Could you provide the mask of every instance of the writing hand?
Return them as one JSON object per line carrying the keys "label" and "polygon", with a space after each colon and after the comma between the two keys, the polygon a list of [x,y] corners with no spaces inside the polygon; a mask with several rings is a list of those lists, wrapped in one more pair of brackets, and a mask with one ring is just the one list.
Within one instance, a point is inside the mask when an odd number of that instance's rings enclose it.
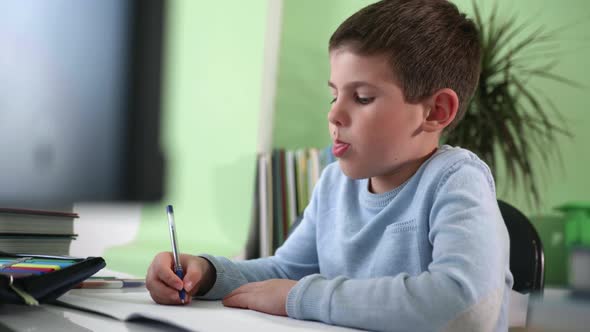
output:
{"label": "writing hand", "polygon": [[182,281],[173,271],[174,264],[171,252],[164,252],[156,255],[148,270],[146,278],[146,286],[153,300],[160,304],[181,304],[178,291],[184,288],[188,294],[184,304],[189,304],[193,295],[197,294],[201,295],[205,293],[211,288],[215,281],[215,269],[206,259],[196,256],[185,254],[180,254],[180,261],[185,271],[185,275]]}
{"label": "writing hand", "polygon": [[283,316],[287,316],[286,309],[286,301],[288,293],[295,285],[298,281],[285,279],[271,279],[265,281],[249,283],[242,286],[236,289],[226,296],[222,301],[225,306],[249,309],[275,315]]}

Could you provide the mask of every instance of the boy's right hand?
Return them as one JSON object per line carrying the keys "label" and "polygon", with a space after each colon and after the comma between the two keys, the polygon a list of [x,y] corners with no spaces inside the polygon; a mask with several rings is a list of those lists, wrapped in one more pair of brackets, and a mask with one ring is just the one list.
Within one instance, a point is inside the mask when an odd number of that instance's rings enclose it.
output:
{"label": "boy's right hand", "polygon": [[213,285],[215,281],[215,273],[214,268],[209,261],[201,257],[185,254],[180,254],[179,259],[185,273],[183,281],[173,272],[174,260],[171,252],[162,252],[156,255],[147,271],[146,280],[146,287],[154,301],[161,304],[182,304],[179,295],[179,290],[184,288],[187,293],[185,304],[190,303],[193,295],[198,294],[205,294]]}

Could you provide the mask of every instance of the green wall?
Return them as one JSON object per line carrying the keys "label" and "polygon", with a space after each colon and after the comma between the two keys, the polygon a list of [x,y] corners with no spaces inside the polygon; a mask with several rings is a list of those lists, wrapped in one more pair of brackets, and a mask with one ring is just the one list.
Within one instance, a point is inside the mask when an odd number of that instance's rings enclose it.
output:
{"label": "green wall", "polygon": [[[522,188],[514,188],[501,171],[496,181],[499,197],[512,203],[529,215],[554,213],[551,208],[574,199],[590,201],[590,177],[586,176],[586,170],[590,168],[590,149],[587,144],[590,140],[590,115],[587,111],[590,107],[590,102],[587,97],[590,79],[590,20],[586,13],[590,12],[590,2],[579,0],[558,2],[551,0],[497,0],[502,17],[518,12],[521,21],[534,19],[533,24],[543,25],[551,29],[567,26],[559,35],[563,55],[555,71],[584,85],[584,89],[577,89],[542,80],[530,82],[543,94],[550,96],[567,120],[574,138],[561,138],[557,143],[563,158],[563,167],[557,160],[549,163],[550,173],[545,170],[547,163],[537,160],[533,162],[538,165],[535,169],[541,176],[540,188],[543,203],[539,211],[526,204],[528,192]],[[279,72],[273,146],[291,148],[310,146],[327,146],[330,142],[327,130],[327,113],[329,109],[330,94],[326,83],[329,76],[327,49],[328,40],[332,33],[343,20],[362,7],[374,1],[334,0],[285,0],[282,37],[279,64]],[[456,4],[469,15],[473,13],[471,0],[454,0]],[[493,2],[479,1],[484,16],[489,13]]]}
{"label": "green wall", "polygon": [[162,204],[145,206],[137,239],[132,244],[108,250],[105,256],[109,268],[142,276],[156,252],[171,250],[164,205],[174,204],[180,251],[194,253],[206,252],[219,255],[232,256],[239,254],[244,246],[250,221],[257,135],[262,83],[264,44],[267,16],[267,0],[233,0],[226,2],[182,0],[168,1],[165,68],[165,88],[163,106],[163,146],[167,154],[168,177],[166,183],[167,194]]}
{"label": "green wall", "polygon": [[273,146],[290,149],[302,147],[323,147],[330,143],[328,132],[327,116],[331,97],[327,83],[329,76],[329,70],[327,52],[328,40],[335,29],[344,19],[369,2],[354,0],[283,0],[283,25],[281,42],[279,54],[279,66],[273,139]]}

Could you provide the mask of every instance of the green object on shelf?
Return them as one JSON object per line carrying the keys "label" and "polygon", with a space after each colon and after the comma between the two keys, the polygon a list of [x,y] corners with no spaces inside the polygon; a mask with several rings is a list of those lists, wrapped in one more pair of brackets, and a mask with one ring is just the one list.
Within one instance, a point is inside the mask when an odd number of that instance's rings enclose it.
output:
{"label": "green object on shelf", "polygon": [[565,214],[565,243],[567,247],[578,246],[590,247],[590,202],[571,202],[555,208]]}

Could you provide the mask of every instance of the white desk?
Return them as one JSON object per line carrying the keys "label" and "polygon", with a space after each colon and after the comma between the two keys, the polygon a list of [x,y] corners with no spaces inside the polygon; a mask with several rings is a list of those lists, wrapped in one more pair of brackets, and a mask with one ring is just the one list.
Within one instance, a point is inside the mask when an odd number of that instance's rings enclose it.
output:
{"label": "white desk", "polygon": [[[251,331],[278,331],[353,331],[349,329],[332,326],[316,322],[300,321],[285,317],[279,317],[242,309],[222,308],[219,302],[209,302],[200,307],[197,300],[189,307],[173,306],[159,306],[146,299],[146,289],[101,290],[77,289],[69,292],[70,295],[87,297],[98,301],[108,299],[144,306],[154,306],[149,310],[172,310],[176,312],[193,312],[195,318],[190,326],[190,330],[199,331],[227,331],[228,326],[234,326],[230,330]],[[146,320],[123,321],[103,315],[54,305],[44,305],[37,307],[30,307],[22,305],[0,305],[0,331],[114,331],[187,331],[178,327]],[[533,298],[529,307],[529,331],[587,331],[586,327],[590,326],[590,301],[582,302],[568,302],[566,290],[546,289],[543,300]],[[519,316],[518,321],[522,320],[527,307],[526,302],[513,301],[517,298],[512,297],[511,316]],[[209,318],[200,321],[212,308],[215,317],[223,319],[225,324],[221,324]]]}
{"label": "white desk", "polygon": [[[30,307],[0,304],[0,332],[4,327],[11,330],[22,331],[145,331],[179,330],[165,325],[158,325],[153,322],[124,322],[111,318],[93,313],[51,305],[44,305],[40,307]],[[79,237],[72,245],[71,254],[75,256],[101,256],[107,248],[133,241],[139,228],[141,205],[97,205],[87,204],[75,206],[75,211],[80,213],[82,218],[74,224]],[[528,296],[520,296],[516,294],[511,294],[510,326],[523,326],[526,318]],[[328,325],[312,322],[296,321],[292,319],[272,316],[253,312],[248,312],[251,314],[286,322],[291,327],[295,322],[298,330],[302,331],[307,329],[322,330],[335,328]],[[100,274],[127,277],[132,276],[116,273],[102,269]],[[107,233],[101,231],[105,226],[105,221],[108,229],[115,230]],[[90,293],[94,290],[83,290]],[[198,331],[198,323],[194,328]]]}
{"label": "white desk", "polygon": [[528,313],[527,324],[530,331],[541,332],[547,332],[551,331],[560,332],[577,332],[590,331],[590,297],[573,297],[568,289],[546,289],[542,298],[538,297],[532,297],[528,309]]}
{"label": "white desk", "polygon": [[[21,305],[0,305],[0,330],[19,331],[155,331],[270,331],[295,331],[335,331],[342,332],[355,330],[316,322],[296,320],[291,318],[274,316],[249,310],[223,307],[219,301],[193,301],[189,306],[164,306],[153,303],[144,289],[104,290],[76,289],[67,293],[66,298],[79,304],[90,303],[93,309],[109,313],[113,317],[128,317],[139,314],[144,318],[137,320],[125,321],[102,315],[54,305],[44,305],[37,307],[29,307]],[[177,322],[176,327],[145,318],[167,319],[172,322]]]}

